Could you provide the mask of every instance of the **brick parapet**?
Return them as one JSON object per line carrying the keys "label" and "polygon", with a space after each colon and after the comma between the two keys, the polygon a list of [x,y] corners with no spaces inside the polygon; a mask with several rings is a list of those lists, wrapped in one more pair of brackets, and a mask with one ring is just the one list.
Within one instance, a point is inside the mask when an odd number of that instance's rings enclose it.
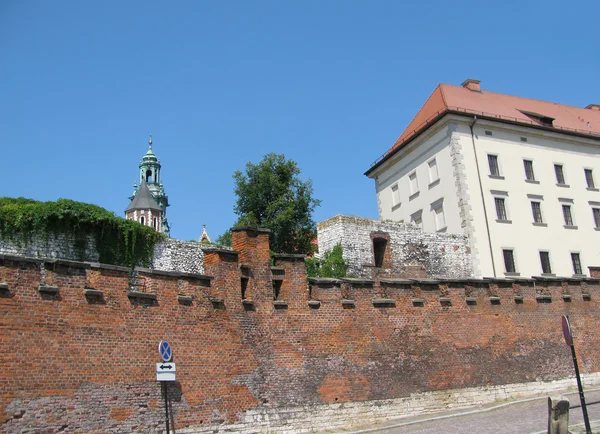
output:
{"label": "brick parapet", "polygon": [[[0,266],[0,304],[0,363],[12,369],[0,371],[0,430],[8,432],[38,431],[93,432],[119,431],[160,432],[164,426],[163,400],[154,373],[158,341],[165,339],[173,345],[178,381],[168,387],[176,431],[208,432],[218,426],[241,432],[297,430],[305,426],[316,430],[346,424],[349,417],[362,421],[368,411],[382,412],[381,418],[393,417],[393,403],[427,390],[430,397],[443,390],[451,403],[464,387],[475,388],[482,397],[491,386],[507,391],[511,384],[571,377],[570,353],[562,341],[559,316],[570,313],[584,375],[600,371],[600,337],[594,327],[600,294],[599,280],[558,278],[529,280],[391,279],[310,279],[313,299],[322,301],[318,309],[303,303],[290,303],[288,309],[273,311],[273,299],[255,299],[255,310],[247,310],[241,305],[240,280],[244,272],[236,253],[214,252],[205,256],[209,276],[138,269],[138,277],[145,281],[143,291],[157,295],[153,300],[130,295],[129,269],[104,265],[1,256]],[[275,256],[275,263],[303,294],[308,294],[300,258]],[[57,294],[39,293],[43,263],[46,283],[56,285]],[[270,277],[271,264],[250,263],[251,272]],[[224,294],[223,306],[216,306],[211,299],[214,290]],[[101,294],[85,295],[90,286]],[[179,296],[191,296],[191,302],[182,302]],[[342,302],[351,297],[354,306]]]}

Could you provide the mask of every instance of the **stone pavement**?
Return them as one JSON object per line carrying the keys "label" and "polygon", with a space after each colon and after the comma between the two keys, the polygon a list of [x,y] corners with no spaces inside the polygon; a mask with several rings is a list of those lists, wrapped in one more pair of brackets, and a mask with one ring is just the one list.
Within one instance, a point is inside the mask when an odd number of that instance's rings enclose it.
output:
{"label": "stone pavement", "polygon": [[[547,430],[547,395],[534,398],[498,403],[466,409],[429,414],[421,416],[393,420],[385,423],[369,426],[355,427],[351,430],[336,430],[331,432],[351,434],[373,433],[390,434],[394,433],[429,434],[451,433],[456,434],[545,434]],[[585,434],[582,411],[579,405],[579,394],[575,391],[569,390],[562,394],[552,394],[553,397],[563,396],[569,399],[571,408],[569,418],[569,430],[574,434]],[[593,433],[600,433],[600,389],[585,390],[585,398],[588,405],[588,413]]]}

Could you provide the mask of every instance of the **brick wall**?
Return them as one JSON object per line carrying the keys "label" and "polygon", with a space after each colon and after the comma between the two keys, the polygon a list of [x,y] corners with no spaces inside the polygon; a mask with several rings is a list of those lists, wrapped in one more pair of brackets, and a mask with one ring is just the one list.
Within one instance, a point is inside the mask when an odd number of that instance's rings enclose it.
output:
{"label": "brick wall", "polygon": [[[427,233],[415,225],[393,222],[385,222],[363,218],[338,215],[330,219],[318,223],[318,241],[320,254],[330,250],[339,242],[342,246],[344,258],[349,267],[347,272],[354,277],[374,278],[378,276],[399,277],[462,278],[474,276],[473,265],[467,238],[460,235],[441,233]],[[388,241],[383,263],[381,268],[374,267],[375,263],[373,247],[373,238],[386,238]]]}
{"label": "brick wall", "polygon": [[[234,250],[216,249],[204,253],[205,275],[138,269],[141,286],[130,288],[127,268],[66,261],[0,256],[0,417],[1,432],[161,432],[164,428],[164,400],[154,376],[158,341],[165,339],[173,345],[178,381],[168,386],[168,398],[177,432],[212,432],[222,430],[241,432],[303,432],[334,427],[358,421],[379,420],[447,407],[457,407],[536,392],[573,383],[547,382],[573,377],[569,348],[563,343],[560,316],[570,314],[582,372],[587,383],[600,381],[600,342],[597,311],[600,292],[599,279],[446,280],[381,278],[311,279],[310,293],[306,283],[303,257],[279,254],[270,265],[267,232],[240,228],[232,233]],[[279,300],[274,300],[273,277],[282,281]],[[241,278],[248,279],[246,303],[241,298]]]}

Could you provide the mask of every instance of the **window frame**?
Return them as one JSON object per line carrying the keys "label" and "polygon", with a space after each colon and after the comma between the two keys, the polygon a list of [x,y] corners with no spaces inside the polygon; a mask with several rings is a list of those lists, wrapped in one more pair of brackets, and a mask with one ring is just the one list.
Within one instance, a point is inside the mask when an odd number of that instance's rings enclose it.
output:
{"label": "window frame", "polygon": [[[408,175],[408,176],[410,195],[409,199],[412,199],[416,197],[419,193],[419,187],[418,182],[417,171],[415,170]],[[414,186],[413,183],[413,179],[414,181]]]}
{"label": "window frame", "polygon": [[500,167],[498,155],[496,154],[487,154],[488,160],[489,176],[494,177],[501,177]]}
{"label": "window frame", "polygon": [[533,165],[533,160],[529,159],[523,159],[524,170],[525,172],[525,177],[526,181],[536,181],[534,168]]}
{"label": "window frame", "polygon": [[[561,186],[565,186],[567,185],[566,180],[564,173],[564,165],[559,163],[554,163],[554,169],[556,181],[556,184]],[[560,177],[559,175],[560,172]]]}
{"label": "window frame", "polygon": [[[552,267],[549,250],[540,250],[539,253],[541,269],[542,269],[542,275],[548,275],[552,274]],[[545,270],[545,265],[544,256],[547,261],[547,270]]]}
{"label": "window frame", "polygon": [[587,189],[597,190],[596,189],[595,182],[593,174],[593,169],[591,168],[584,168],[584,174],[586,182]]}
{"label": "window frame", "polygon": [[[447,223],[445,218],[445,214],[443,204],[443,198],[437,200],[430,205],[434,224],[436,231],[444,231],[447,227]],[[442,220],[441,225],[438,221],[438,217],[440,214]],[[441,210],[441,213],[438,213],[438,210]]]}
{"label": "window frame", "polygon": [[428,161],[427,166],[428,164],[429,182],[430,186],[440,180],[439,171],[439,169],[437,163],[436,158],[433,158]]}
{"label": "window frame", "polygon": [[[508,216],[508,214],[506,208],[505,198],[504,197],[494,196],[494,202],[495,204],[497,221],[509,221]],[[498,206],[499,202],[501,204],[501,208],[500,210]]]}
{"label": "window frame", "polygon": [[592,206],[592,209],[593,217],[595,225],[595,229],[600,229],[600,207],[596,206]]}
{"label": "window frame", "polygon": [[[518,273],[517,270],[515,256],[514,252],[514,248],[502,248],[502,252],[504,265],[505,273],[514,275],[514,274]],[[507,257],[506,253],[510,251],[510,256],[512,268],[510,271],[507,265]]]}
{"label": "window frame", "polygon": [[[532,213],[533,219],[533,223],[536,224],[545,224],[544,220],[543,215],[541,208],[541,201],[539,200],[530,200],[531,204]],[[536,204],[537,205],[537,211],[536,209]]]}
{"label": "window frame", "polygon": [[400,194],[399,186],[397,182],[391,186],[392,198],[392,210],[396,209],[397,207],[401,205]]}
{"label": "window frame", "polygon": [[564,225],[567,226],[575,226],[571,209],[572,205],[570,204],[561,203],[563,215]]}
{"label": "window frame", "polygon": [[[576,275],[580,275],[578,276],[584,275],[580,252],[570,252],[571,259],[573,270],[573,274]],[[574,258],[577,258],[577,265],[575,262]],[[578,271],[577,269],[578,266]]]}

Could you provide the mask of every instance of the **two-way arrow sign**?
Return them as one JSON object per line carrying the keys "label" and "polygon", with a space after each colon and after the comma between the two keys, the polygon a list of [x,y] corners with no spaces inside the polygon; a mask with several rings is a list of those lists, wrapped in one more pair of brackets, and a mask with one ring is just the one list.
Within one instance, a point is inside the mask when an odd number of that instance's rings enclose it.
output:
{"label": "two-way arrow sign", "polygon": [[176,381],[176,367],[175,363],[169,362],[171,363],[166,363],[162,362],[156,364],[156,371],[157,381]]}

